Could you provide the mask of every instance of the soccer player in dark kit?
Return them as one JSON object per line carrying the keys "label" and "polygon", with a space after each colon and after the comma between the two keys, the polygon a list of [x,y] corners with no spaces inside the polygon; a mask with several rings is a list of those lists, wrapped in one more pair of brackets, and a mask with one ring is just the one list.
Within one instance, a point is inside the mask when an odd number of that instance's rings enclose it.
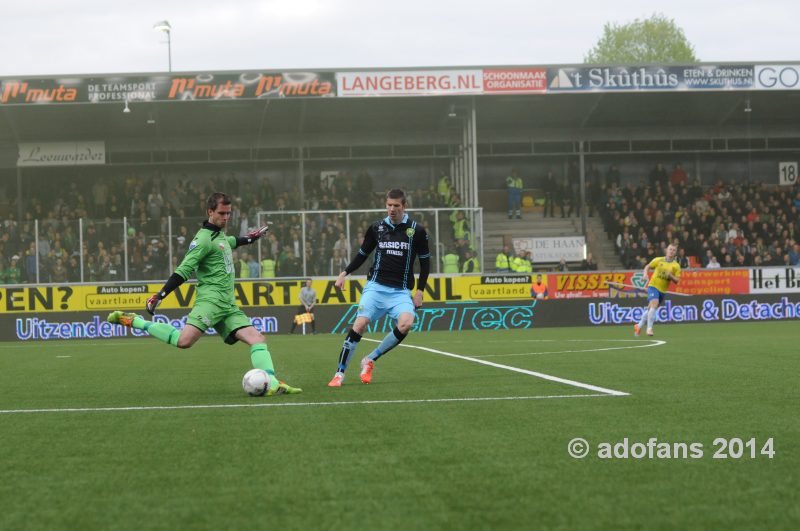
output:
{"label": "soccer player in dark kit", "polygon": [[[423,292],[430,272],[430,256],[427,231],[405,213],[406,197],[401,189],[391,189],[386,196],[387,217],[373,223],[367,230],[361,248],[334,283],[337,289],[343,289],[346,276],[359,268],[373,251],[375,252],[367,283],[361,295],[356,319],[344,342],[340,353],[337,371],[328,386],[341,387],[350,357],[355,351],[367,325],[387,314],[396,322],[396,326],[369,355],[362,359],[360,378],[363,383],[370,384],[375,363],[378,359],[400,343],[408,334],[414,322],[416,309],[422,305]],[[410,296],[415,287],[413,264],[419,258],[420,271],[415,294]]]}

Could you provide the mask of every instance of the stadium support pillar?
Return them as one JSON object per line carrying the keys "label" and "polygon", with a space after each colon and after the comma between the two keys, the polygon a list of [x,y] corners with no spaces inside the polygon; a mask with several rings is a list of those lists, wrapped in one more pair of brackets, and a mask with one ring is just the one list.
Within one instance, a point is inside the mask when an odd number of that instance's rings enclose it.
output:
{"label": "stadium support pillar", "polygon": [[24,209],[22,201],[23,196],[22,191],[22,168],[18,166],[17,169],[17,182],[16,191],[17,215],[17,219],[20,223],[24,219],[23,214]]}
{"label": "stadium support pillar", "polygon": [[458,118],[461,123],[461,138],[454,157],[451,161],[451,173],[454,187],[461,197],[463,207],[478,207],[477,157],[476,116],[474,98],[469,108],[460,110]]}
{"label": "stadium support pillar", "polygon": [[468,160],[469,162],[468,181],[471,192],[469,195],[471,200],[466,204],[471,207],[478,207],[478,182],[477,159],[477,136],[475,100],[473,97],[471,108],[468,131]]}
{"label": "stadium support pillar", "polygon": [[303,146],[301,145],[297,147],[299,152],[298,169],[299,179],[300,207],[301,211],[306,209],[306,202],[304,186],[304,165]]}
{"label": "stadium support pillar", "polygon": [[585,181],[585,163],[584,140],[579,140],[579,163],[580,185],[580,201],[581,209],[580,207],[581,219],[581,230],[582,234],[586,239],[587,233],[587,222],[586,217],[587,215]]}

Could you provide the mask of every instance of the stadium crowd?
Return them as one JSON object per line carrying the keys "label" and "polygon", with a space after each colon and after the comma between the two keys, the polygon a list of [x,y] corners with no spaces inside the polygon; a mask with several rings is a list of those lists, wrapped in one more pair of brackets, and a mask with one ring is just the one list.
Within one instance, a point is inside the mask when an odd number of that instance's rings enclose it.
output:
{"label": "stadium crowd", "polygon": [[663,249],[670,243],[678,243],[681,267],[797,266],[800,259],[800,245],[796,242],[800,229],[800,187],[777,187],[745,181],[725,183],[721,181],[705,188],[696,180],[691,182],[681,166],[677,164],[669,175],[660,163],[650,173],[646,182],[621,186],[616,182],[600,184],[597,205],[609,238],[613,239],[622,264],[627,269],[640,269],[656,256],[663,255]]}
{"label": "stadium crowd", "polygon": [[[297,185],[277,191],[268,177],[248,181],[230,173],[212,178],[191,178],[185,174],[167,179],[157,176],[143,179],[131,175],[112,185],[100,178],[84,183],[72,182],[65,191],[51,191],[46,185],[26,200],[24,219],[18,221],[12,211],[4,217],[0,239],[0,282],[7,284],[32,283],[37,282],[76,282],[81,280],[80,257],[83,252],[83,281],[157,280],[169,275],[185,252],[203,216],[199,211],[209,193],[224,189],[239,206],[227,232],[243,235],[258,223],[257,211],[287,211],[286,215],[273,215],[270,234],[260,242],[260,256],[250,248],[234,253],[238,278],[303,276],[303,255],[306,275],[335,275],[348,263],[375,213],[351,213],[349,235],[343,210],[383,208],[383,194],[374,190],[373,178],[365,171],[355,176],[343,171],[325,181],[317,175],[304,178],[304,203]],[[678,243],[682,267],[797,266],[800,258],[797,236],[800,231],[800,189],[741,181],[702,186],[677,164],[670,173],[659,163],[642,182],[621,184],[619,168],[613,164],[602,177],[593,164],[587,170],[587,214],[598,213],[625,269],[640,269],[670,243]],[[441,265],[444,273],[481,271],[473,232],[463,212],[452,211],[446,220],[440,217]],[[458,208],[462,202],[444,173],[431,188],[408,191],[409,208]],[[580,213],[573,185],[560,185],[549,175],[542,184],[545,196],[544,215]],[[494,264],[498,270],[529,271],[530,257],[509,255]],[[434,234],[433,220],[420,213],[416,218]],[[301,216],[288,211],[306,210],[305,245]],[[172,217],[172,242],[166,222]],[[82,219],[83,233],[81,238],[78,219]],[[173,264],[168,263],[171,243]],[[35,224],[38,219],[38,248]],[[567,270],[564,263],[555,270]]]}
{"label": "stadium crowd", "polygon": [[[232,172],[216,178],[194,179],[184,175],[171,179],[156,176],[145,179],[130,176],[112,184],[100,178],[84,183],[72,182],[64,192],[43,186],[27,198],[22,221],[17,219],[12,207],[3,220],[0,238],[0,284],[77,282],[81,280],[80,258],[83,253],[83,280],[93,282],[132,280],[158,280],[170,274],[186,251],[203,218],[201,210],[207,196],[214,191],[223,190],[234,198],[237,208],[228,230],[229,234],[243,235],[257,224],[258,211],[340,211],[358,209],[383,209],[383,193],[373,191],[372,177],[366,171],[355,176],[343,171],[324,184],[318,176],[307,176],[304,181],[304,203],[297,185],[277,191],[268,177],[253,181],[239,179]],[[358,248],[368,225],[376,218],[374,213],[350,214],[350,235],[346,231],[345,213],[306,215],[305,246],[302,239],[302,215],[288,214],[271,216],[270,234],[261,241],[261,261],[253,248],[234,252],[236,275],[241,278],[303,276],[303,253],[305,253],[307,275],[336,275],[351,260],[353,250]],[[408,191],[409,207],[460,207],[462,202],[444,175],[436,187]],[[456,234],[469,240],[468,225],[453,212],[450,221],[452,233],[447,241],[457,243]],[[420,222],[429,227],[433,220],[417,215]],[[172,239],[170,243],[168,222],[172,217]],[[172,244],[172,264],[168,264]]]}

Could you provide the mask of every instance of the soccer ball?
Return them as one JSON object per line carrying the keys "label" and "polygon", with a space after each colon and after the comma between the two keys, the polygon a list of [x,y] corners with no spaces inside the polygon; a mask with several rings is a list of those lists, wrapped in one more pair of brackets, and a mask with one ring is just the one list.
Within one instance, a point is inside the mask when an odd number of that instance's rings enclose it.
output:
{"label": "soccer ball", "polygon": [[250,396],[263,396],[268,392],[270,381],[270,375],[261,369],[252,369],[245,374],[242,381],[242,385],[245,392]]}

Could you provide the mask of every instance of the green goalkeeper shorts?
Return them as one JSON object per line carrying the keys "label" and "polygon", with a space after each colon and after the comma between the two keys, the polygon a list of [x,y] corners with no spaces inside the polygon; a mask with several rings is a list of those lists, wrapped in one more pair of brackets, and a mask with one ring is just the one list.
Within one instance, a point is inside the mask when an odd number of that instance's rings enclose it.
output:
{"label": "green goalkeeper shorts", "polygon": [[187,319],[187,324],[194,326],[204,332],[211,326],[227,344],[233,344],[239,340],[235,336],[235,332],[240,329],[253,325],[250,320],[238,307],[231,305],[232,306],[221,307],[210,302],[197,302],[190,313]]}

